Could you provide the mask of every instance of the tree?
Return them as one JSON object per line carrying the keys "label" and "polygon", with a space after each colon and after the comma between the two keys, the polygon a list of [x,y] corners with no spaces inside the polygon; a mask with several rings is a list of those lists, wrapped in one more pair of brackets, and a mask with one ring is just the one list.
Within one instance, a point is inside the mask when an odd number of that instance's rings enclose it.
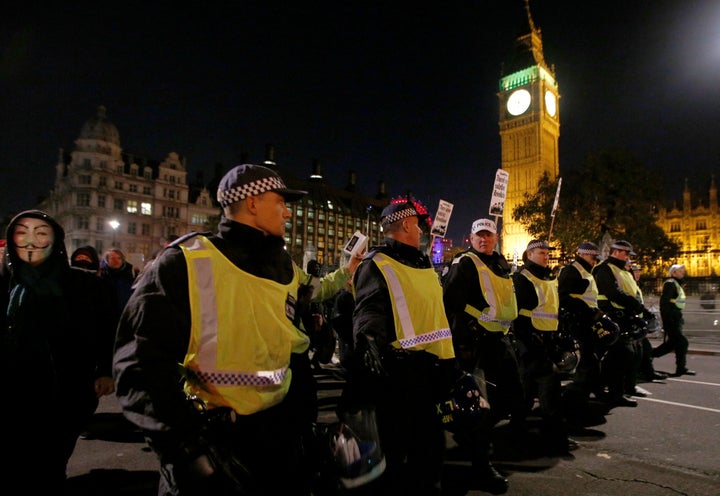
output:
{"label": "tree", "polygon": [[[565,175],[553,227],[551,244],[559,246],[562,254],[572,255],[580,242],[588,240],[598,243],[606,232],[614,239],[626,239],[632,243],[641,260],[650,265],[660,257],[667,259],[677,255],[679,248],[657,224],[657,205],[662,201],[663,193],[657,173],[649,170],[629,151],[624,149],[608,149],[589,155],[581,168]],[[513,216],[533,236],[547,239],[551,222],[550,215],[558,180],[551,180],[546,173],[542,178],[536,192],[525,197],[526,201],[514,209]]]}

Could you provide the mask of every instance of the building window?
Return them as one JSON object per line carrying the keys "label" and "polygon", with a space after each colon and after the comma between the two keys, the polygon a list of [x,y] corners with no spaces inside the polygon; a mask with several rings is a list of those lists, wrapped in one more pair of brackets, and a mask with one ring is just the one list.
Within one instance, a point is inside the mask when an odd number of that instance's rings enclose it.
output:
{"label": "building window", "polygon": [[680,222],[672,222],[670,228],[670,232],[680,232],[681,230],[681,226]]}
{"label": "building window", "polygon": [[119,181],[115,181],[114,186],[114,188],[118,190],[122,190],[123,188],[123,183]]}
{"label": "building window", "polygon": [[144,178],[147,179],[151,179],[152,177],[152,172],[149,168],[144,171]]}
{"label": "building window", "polygon": [[128,224],[128,231],[127,229],[128,234],[136,234],[137,230],[137,225],[135,222],[131,222],[129,223]]}
{"label": "building window", "polygon": [[123,200],[121,199],[115,199],[114,202],[114,210],[123,210]]}
{"label": "building window", "polygon": [[141,214],[144,215],[152,215],[152,207],[151,203],[146,202],[142,202],[141,205]]}
{"label": "building window", "polygon": [[77,229],[82,230],[88,230],[89,228],[89,218],[86,216],[77,216],[76,219],[76,225]]}
{"label": "building window", "polygon": [[193,214],[192,219],[192,224],[199,225],[203,225],[207,223],[208,219],[207,215],[201,214]]}
{"label": "building window", "polygon": [[104,232],[105,228],[105,219],[100,217],[96,219],[96,230],[99,232]]}
{"label": "building window", "polygon": [[91,185],[92,181],[92,177],[89,175],[79,175],[78,180],[80,185]]}
{"label": "building window", "polygon": [[125,210],[129,213],[136,214],[138,211],[138,204],[137,200],[128,200],[127,205],[127,210]]}
{"label": "building window", "polygon": [[137,191],[138,189],[136,184],[130,184],[129,187],[129,191],[132,193],[137,193]]}
{"label": "building window", "polygon": [[107,185],[107,179],[105,176],[101,176],[99,179],[99,187],[106,187]]}
{"label": "building window", "polygon": [[696,222],[696,230],[705,230],[707,229],[706,222],[705,220],[701,220]]}
{"label": "building window", "polygon": [[116,172],[119,174],[123,174],[124,172],[124,165],[122,164],[116,166]]}
{"label": "building window", "polygon": [[87,170],[91,169],[91,161],[89,158],[85,158],[83,161],[82,168],[85,170]]}
{"label": "building window", "polygon": [[90,206],[90,195],[87,193],[78,193],[77,196],[77,206],[83,207],[87,207]]}
{"label": "building window", "polygon": [[100,162],[100,168],[103,169],[107,169],[108,165],[107,161],[104,161],[104,160]]}
{"label": "building window", "polygon": [[175,199],[175,191],[173,190],[169,190],[168,193],[168,198],[171,199]]}
{"label": "building window", "polygon": [[106,204],[106,196],[104,195],[98,195],[98,207],[103,208],[105,208]]}
{"label": "building window", "polygon": [[150,195],[152,194],[152,190],[150,186],[144,186],[143,189],[143,194],[146,195]]}
{"label": "building window", "polygon": [[150,225],[145,223],[144,222],[141,226],[142,235],[146,236],[150,235]]}

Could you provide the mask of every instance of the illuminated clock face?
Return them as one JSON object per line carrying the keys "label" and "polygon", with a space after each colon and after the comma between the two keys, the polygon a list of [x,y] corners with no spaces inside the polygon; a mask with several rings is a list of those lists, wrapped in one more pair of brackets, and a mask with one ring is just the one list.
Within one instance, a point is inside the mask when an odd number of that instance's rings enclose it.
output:
{"label": "illuminated clock face", "polygon": [[545,105],[547,113],[552,117],[556,116],[557,108],[557,104],[555,95],[549,90],[545,92]]}
{"label": "illuminated clock face", "polygon": [[529,107],[531,103],[531,95],[526,89],[519,89],[511,94],[507,101],[507,109],[510,114],[514,116],[518,116],[524,113]]}

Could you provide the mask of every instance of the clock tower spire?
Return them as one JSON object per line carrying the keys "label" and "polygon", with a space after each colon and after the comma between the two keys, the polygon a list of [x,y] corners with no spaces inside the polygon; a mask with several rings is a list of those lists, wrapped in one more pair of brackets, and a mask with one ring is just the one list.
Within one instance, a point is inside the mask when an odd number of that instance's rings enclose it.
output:
{"label": "clock tower spire", "polygon": [[560,131],[559,91],[554,68],[547,65],[544,57],[541,30],[536,27],[531,16],[529,0],[524,0],[527,22],[524,33],[516,39],[512,59],[501,76],[499,83],[499,132],[501,140],[501,167],[509,173],[506,199],[503,216],[501,243],[502,254],[507,258],[520,257],[531,237],[513,217],[513,210],[525,200],[525,194],[535,194],[540,179],[546,172],[552,181],[559,176],[559,159],[558,146]]}

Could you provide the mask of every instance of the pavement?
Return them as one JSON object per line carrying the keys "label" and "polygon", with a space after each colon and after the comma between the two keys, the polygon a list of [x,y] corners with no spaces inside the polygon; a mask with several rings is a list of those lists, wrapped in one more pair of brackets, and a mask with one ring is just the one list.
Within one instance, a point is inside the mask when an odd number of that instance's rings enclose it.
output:
{"label": "pavement", "polygon": [[[69,484],[69,494],[76,496],[152,496],[157,495],[158,469],[159,465],[155,456],[147,446],[141,433],[126,421],[114,396],[103,397],[91,429],[93,436],[79,441],[68,468]],[[690,329],[686,332],[689,342],[689,354],[720,356],[720,330],[714,326],[710,329]],[[337,401],[337,392],[342,383],[333,375],[331,370],[327,370],[327,375],[319,378],[319,394],[320,422],[330,422],[334,420],[334,406]],[[457,478],[456,472],[466,465],[462,453],[456,449],[448,451],[459,460],[452,461],[448,470],[453,474],[453,481]],[[662,342],[662,333],[658,336],[649,336],[654,348]],[[533,465],[522,468],[531,475],[541,469]],[[588,454],[588,459],[575,465],[591,464],[596,462],[595,457]],[[487,494],[476,490],[456,494]],[[513,478],[521,479],[524,473],[521,469]],[[560,465],[572,467],[571,462],[561,461]],[[651,474],[647,477],[658,478],[663,474]],[[522,495],[527,493],[513,490],[513,494]],[[551,476],[558,478],[557,467]],[[514,487],[519,488],[523,483],[517,482]],[[595,493],[620,495],[624,493]],[[545,480],[543,484],[548,485],[551,481]],[[621,471],[622,465],[614,468]],[[693,494],[712,494],[703,492]],[[567,477],[579,477],[571,474]]]}

